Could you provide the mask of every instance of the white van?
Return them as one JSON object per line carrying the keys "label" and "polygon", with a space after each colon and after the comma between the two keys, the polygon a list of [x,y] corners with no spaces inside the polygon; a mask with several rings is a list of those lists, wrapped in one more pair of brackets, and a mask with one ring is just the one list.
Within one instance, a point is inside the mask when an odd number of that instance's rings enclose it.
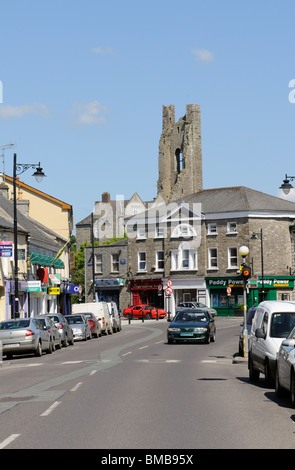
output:
{"label": "white van", "polygon": [[249,337],[248,365],[250,381],[258,381],[260,373],[264,374],[267,381],[272,384],[275,379],[276,371],[276,360],[279,349],[282,342],[288,335],[295,325],[295,303],[287,301],[264,301],[259,304],[256,310],[252,323],[251,331]]}
{"label": "white van", "polygon": [[111,319],[108,308],[106,302],[91,302],[87,303],[72,304],[72,313],[87,313],[89,312],[94,314],[100,324],[101,328],[102,334],[112,334],[112,324]]}
{"label": "white van", "polygon": [[113,332],[117,332],[121,330],[121,321],[120,314],[119,314],[116,302],[112,301],[111,302],[107,302],[107,303],[111,317]]}

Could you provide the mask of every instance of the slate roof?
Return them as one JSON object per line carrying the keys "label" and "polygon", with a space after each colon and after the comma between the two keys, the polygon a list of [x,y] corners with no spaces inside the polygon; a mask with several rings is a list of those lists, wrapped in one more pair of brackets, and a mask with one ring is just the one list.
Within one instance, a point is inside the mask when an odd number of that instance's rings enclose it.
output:
{"label": "slate roof", "polygon": [[[42,243],[47,245],[51,245],[51,249],[59,249],[60,245],[56,240],[57,236],[60,240],[62,238],[56,234],[40,224],[32,218],[25,216],[22,212],[18,211],[17,212],[18,232],[28,233],[31,238],[31,242],[35,242]],[[0,226],[4,228],[13,230],[14,226],[13,204],[4,196],[0,194]]]}

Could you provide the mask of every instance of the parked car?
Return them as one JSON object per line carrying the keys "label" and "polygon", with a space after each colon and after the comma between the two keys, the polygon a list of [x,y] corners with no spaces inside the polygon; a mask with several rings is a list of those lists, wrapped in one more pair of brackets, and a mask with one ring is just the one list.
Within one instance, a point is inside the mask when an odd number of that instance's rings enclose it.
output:
{"label": "parked car", "polygon": [[[256,306],[252,306],[247,312],[246,315],[246,324],[248,335],[248,339],[251,331],[252,323],[257,307]],[[239,338],[239,355],[242,356],[244,355],[243,339],[244,323],[243,321],[241,324],[241,330]]]}
{"label": "parked car", "polygon": [[177,311],[189,308],[195,309],[198,308],[204,308],[208,309],[211,315],[212,316],[213,316],[217,315],[217,311],[214,309],[210,307],[208,307],[204,304],[199,302],[190,301],[188,302],[183,302],[178,304],[176,308],[176,313]]}
{"label": "parked car", "polygon": [[15,354],[22,354],[33,353],[37,356],[41,356],[43,352],[52,353],[52,344],[50,339],[50,335],[42,322],[36,318],[27,318],[21,319],[21,318],[0,322],[0,341],[2,342],[3,354],[10,358]]}
{"label": "parked car", "polygon": [[111,319],[108,307],[106,302],[90,302],[86,303],[72,304],[72,314],[76,314],[80,313],[89,312],[94,314],[99,322],[101,326],[102,334],[112,334],[113,331],[112,326]]}
{"label": "parked car", "polygon": [[123,313],[124,317],[131,318],[137,318],[142,319],[143,315],[145,319],[152,319],[150,318],[156,319],[158,314],[159,319],[165,318],[167,316],[167,312],[165,310],[155,307],[148,305],[138,305],[134,306],[128,307],[123,310]]}
{"label": "parked car", "polygon": [[292,407],[295,408],[295,327],[293,329],[286,339],[282,341],[277,357],[276,377],[275,384],[275,391],[277,396],[281,396],[284,390],[289,391]]}
{"label": "parked car", "polygon": [[214,318],[206,307],[201,309],[188,309],[179,311],[171,322],[167,330],[167,339],[168,343],[188,341],[203,341],[207,343],[214,342],[216,338],[216,327]]}
{"label": "parked car", "polygon": [[107,302],[107,304],[109,309],[111,320],[113,332],[117,332],[121,330],[121,321],[120,314],[118,310],[116,302],[112,301],[111,302]]}
{"label": "parked car", "polygon": [[283,340],[286,339],[291,331],[295,326],[295,303],[287,301],[264,301],[259,304],[257,308],[253,320],[249,340],[248,363],[249,375],[250,381],[254,382],[259,380],[260,373],[264,374],[267,382],[271,384],[275,381],[276,373],[277,354]]}
{"label": "parked car", "polygon": [[83,313],[83,314],[86,318],[88,321],[91,331],[92,337],[99,338],[97,337],[101,337],[102,333],[101,330],[101,326],[94,314],[89,312],[90,313]]}
{"label": "parked car", "polygon": [[67,344],[73,345],[74,343],[74,337],[72,329],[66,320],[64,315],[60,313],[47,313],[46,315],[53,319],[53,320],[59,331],[63,347],[67,347],[69,345]]}
{"label": "parked car", "polygon": [[87,341],[87,339],[91,339],[92,338],[91,329],[87,319],[83,314],[77,314],[73,315],[65,316],[65,317],[68,323],[70,324],[73,331],[74,336],[74,340],[82,340]]}
{"label": "parked car", "polygon": [[34,318],[36,318],[42,322],[44,328],[45,326],[50,336],[52,344],[52,349],[54,352],[56,348],[61,350],[62,344],[61,338],[59,332],[59,331],[53,320],[53,319],[46,315],[38,315]]}

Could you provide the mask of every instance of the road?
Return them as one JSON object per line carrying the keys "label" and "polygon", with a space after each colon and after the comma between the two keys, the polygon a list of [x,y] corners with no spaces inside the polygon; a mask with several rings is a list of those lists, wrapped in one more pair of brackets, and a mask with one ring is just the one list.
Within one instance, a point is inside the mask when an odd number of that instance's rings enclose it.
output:
{"label": "road", "polygon": [[209,344],[166,344],[166,331],[168,324],[165,320],[124,323],[122,332],[78,344],[39,358],[29,356],[3,360],[0,370],[0,448],[9,449],[166,449],[171,452],[176,449],[249,449],[294,448],[295,412],[291,407],[287,397],[277,399],[273,389],[267,388],[262,377],[258,384],[251,384],[248,379],[247,364],[245,360],[236,361],[240,319],[216,317],[217,335],[216,342]]}

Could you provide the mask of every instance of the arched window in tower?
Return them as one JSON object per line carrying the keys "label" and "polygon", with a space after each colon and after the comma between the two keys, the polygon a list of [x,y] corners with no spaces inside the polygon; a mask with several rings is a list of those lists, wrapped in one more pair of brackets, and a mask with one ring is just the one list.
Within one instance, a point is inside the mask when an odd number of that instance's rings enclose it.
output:
{"label": "arched window in tower", "polygon": [[176,157],[177,168],[177,172],[180,173],[185,167],[185,159],[183,157],[182,150],[180,149],[176,149],[175,155]]}

